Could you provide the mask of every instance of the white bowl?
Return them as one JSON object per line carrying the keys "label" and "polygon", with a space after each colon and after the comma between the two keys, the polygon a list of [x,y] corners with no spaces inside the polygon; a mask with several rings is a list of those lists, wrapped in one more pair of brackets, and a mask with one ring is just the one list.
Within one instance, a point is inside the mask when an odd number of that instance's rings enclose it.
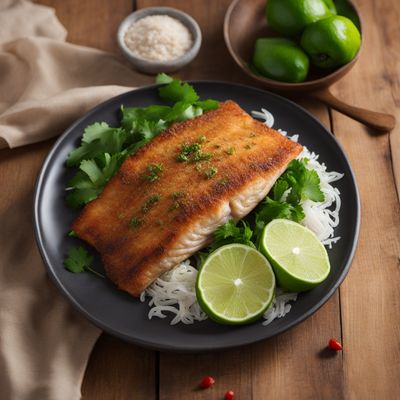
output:
{"label": "white bowl", "polygon": [[[171,72],[179,69],[186,65],[194,59],[198,53],[200,49],[202,37],[200,28],[196,21],[189,15],[177,9],[168,7],[151,7],[141,9],[128,15],[121,23],[118,28],[117,37],[119,46],[123,54],[132,64],[135,68],[145,73],[154,74],[161,72]],[[178,20],[186,26],[192,35],[193,43],[191,48],[181,57],[167,61],[159,61],[147,60],[136,56],[126,45],[124,38],[126,32],[130,25],[142,18],[152,15],[166,15]]]}

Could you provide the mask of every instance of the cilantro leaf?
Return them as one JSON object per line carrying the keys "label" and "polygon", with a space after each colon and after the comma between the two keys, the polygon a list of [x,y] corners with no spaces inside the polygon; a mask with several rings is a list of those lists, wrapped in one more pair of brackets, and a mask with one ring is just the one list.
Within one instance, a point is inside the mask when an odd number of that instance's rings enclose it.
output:
{"label": "cilantro leaf", "polygon": [[308,159],[304,158],[299,160],[293,160],[289,165],[287,169],[281,176],[274,185],[270,194],[257,208],[255,214],[255,234],[258,243],[264,228],[268,223],[274,219],[281,218],[288,219],[297,222],[301,222],[305,217],[302,203],[307,200],[318,202],[324,201],[324,195],[320,188],[320,180],[316,171],[307,169]]}
{"label": "cilantro leaf", "polygon": [[278,179],[273,188],[273,198],[274,200],[279,201],[282,199],[284,193],[289,189],[289,185],[287,181],[280,179]]}
{"label": "cilantro leaf", "polygon": [[255,247],[254,243],[252,241],[253,231],[248,223],[242,220],[240,222],[240,226],[232,219],[227,222],[219,227],[217,229],[214,233],[214,241],[211,246],[210,251],[211,252],[220,247],[227,244],[234,243],[239,243]]}
{"label": "cilantro leaf", "polygon": [[88,126],[84,131],[83,137],[82,138],[82,142],[89,143],[93,142],[94,140],[99,139],[103,136],[104,133],[110,130],[110,128],[108,124],[104,122],[99,123],[97,122],[93,124]]}
{"label": "cilantro leaf", "polygon": [[263,230],[266,225],[271,221],[278,218],[287,219],[297,222],[299,222],[304,219],[305,215],[302,207],[300,204],[294,205],[287,202],[278,201],[274,200],[269,197],[265,197],[267,198],[257,207],[257,211],[255,213],[255,235],[257,238],[257,242],[259,242]]}
{"label": "cilantro leaf", "polygon": [[105,153],[101,154],[97,159],[84,160],[80,162],[79,170],[70,181],[69,186],[70,191],[67,195],[66,199],[68,206],[75,208],[79,207],[95,199],[101,192],[104,186],[117,171],[128,154],[129,153],[122,152],[112,155]]}
{"label": "cilantro leaf", "polygon": [[84,172],[89,178],[91,182],[95,184],[100,181],[103,177],[102,172],[95,161],[96,160],[90,159],[92,160],[85,160],[81,161],[79,169]]}
{"label": "cilantro leaf", "polygon": [[211,99],[207,99],[207,100],[200,101],[196,101],[195,106],[200,108],[204,111],[203,112],[215,109],[217,109],[219,105],[219,102],[215,100]]}
{"label": "cilantro leaf", "polygon": [[164,100],[172,102],[176,102],[183,101],[192,104],[198,100],[199,98],[193,87],[187,83],[182,82],[179,80],[173,80],[165,86],[159,88],[159,96]]}
{"label": "cilantro leaf", "polygon": [[158,84],[167,84],[173,81],[173,78],[170,76],[164,73],[159,73],[156,77],[155,81],[157,85]]}
{"label": "cilantro leaf", "polygon": [[316,171],[307,169],[308,159],[304,158],[305,159],[291,161],[286,171],[279,179],[279,181],[285,181],[291,190],[287,197],[287,202],[294,204],[298,204],[302,201],[309,200],[320,202],[324,200],[324,196],[320,188],[320,180]]}
{"label": "cilantro leaf", "polygon": [[324,195],[320,188],[320,178],[315,170],[308,170],[304,178],[302,192],[302,199],[307,199],[311,200],[315,202],[322,202],[326,199]]}
{"label": "cilantro leaf", "polygon": [[218,107],[218,102],[210,99],[201,101],[191,85],[172,78],[165,74],[158,74],[156,82],[166,85],[159,88],[160,98],[175,103],[171,105],[152,105],[145,107],[121,107],[121,127],[111,127],[105,122],[96,122],[85,128],[80,146],[72,151],[69,155],[66,163],[68,167],[77,167],[78,169],[74,176],[70,181],[66,198],[68,204],[72,207],[79,207],[95,199],[101,192],[104,186],[119,168],[124,160],[167,128],[173,123],[181,121],[201,115],[205,111]]}
{"label": "cilantro leaf", "polygon": [[80,246],[81,247],[72,247],[69,251],[66,258],[65,257],[64,264],[65,268],[74,273],[80,273],[85,271],[92,266],[93,260],[93,256],[89,255],[89,254],[84,248]]}
{"label": "cilantro leaf", "polygon": [[66,201],[69,207],[74,208],[78,208],[82,206],[95,199],[101,193],[101,189],[97,188],[85,188],[83,189],[79,189],[75,190],[72,192],[68,193],[66,197]]}
{"label": "cilantro leaf", "polygon": [[115,154],[123,150],[124,145],[128,138],[125,130],[121,128],[111,128],[105,123],[100,124],[96,123],[87,127],[83,136],[81,146],[71,152],[68,157],[67,162],[67,166],[78,166],[81,161],[93,158],[103,153],[107,152],[111,154]]}

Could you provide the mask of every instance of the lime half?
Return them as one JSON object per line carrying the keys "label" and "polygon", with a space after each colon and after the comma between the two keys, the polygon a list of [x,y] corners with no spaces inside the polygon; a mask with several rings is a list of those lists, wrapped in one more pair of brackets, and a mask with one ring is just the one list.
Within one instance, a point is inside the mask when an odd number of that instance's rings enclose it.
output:
{"label": "lime half", "polygon": [[208,257],[198,273],[196,288],[197,299],[201,307],[212,320],[225,324],[243,324],[251,322],[261,317],[273,299],[275,288],[275,277],[269,261],[259,252],[253,248],[242,244],[232,244],[223,246],[215,251]]}
{"label": "lime half", "polygon": [[326,249],[311,230],[295,222],[283,219],[277,219],[272,221],[265,227],[261,241],[261,249],[270,261],[276,274],[277,280],[280,286],[285,289],[296,292],[305,291],[311,289],[325,280],[329,274],[330,270],[330,264]]}

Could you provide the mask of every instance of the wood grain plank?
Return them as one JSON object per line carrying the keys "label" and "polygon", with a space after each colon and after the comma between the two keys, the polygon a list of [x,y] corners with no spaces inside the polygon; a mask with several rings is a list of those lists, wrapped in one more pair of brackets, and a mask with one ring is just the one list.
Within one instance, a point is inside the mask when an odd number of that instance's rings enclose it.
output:
{"label": "wood grain plank", "polygon": [[[155,389],[156,353],[123,342],[103,334],[97,343],[90,358],[82,387],[83,397],[86,400],[132,399],[137,400],[149,400],[155,398]],[[106,0],[70,0],[66,1],[50,0],[41,0],[37,3],[53,6],[56,10],[56,14],[68,31],[68,41],[76,44],[94,47],[119,55],[119,51],[116,42],[116,32],[118,25],[123,18],[133,10],[133,0],[115,0],[111,2]],[[37,157],[33,152],[24,163],[22,167],[31,172],[32,176],[36,175],[38,168],[30,168],[30,164]],[[137,85],[149,83],[149,77],[143,76],[143,81],[138,74]],[[46,145],[48,149],[52,142]]]}
{"label": "wood grain plank", "polygon": [[[337,292],[332,299],[316,314],[297,327],[275,338],[253,345],[225,352],[209,353],[198,355],[177,355],[166,353],[160,354],[160,400],[185,400],[189,398],[195,400],[221,400],[226,390],[233,390],[238,399],[254,400],[263,399],[279,400],[284,399],[325,399],[336,400],[343,399],[344,393],[342,361],[342,354],[333,354],[325,349],[327,338],[334,336],[340,338],[340,318]],[[217,381],[210,390],[199,390],[198,385],[204,375],[212,375]]]}
{"label": "wood grain plank", "polygon": [[[239,399],[280,399],[284,398],[303,399],[317,398],[342,399],[344,394],[342,363],[341,355],[331,358],[331,353],[324,351],[328,338],[341,336],[339,304],[339,296],[337,292],[330,301],[314,316],[300,326],[274,339],[241,349],[220,353],[210,353],[198,355],[184,355],[165,353],[160,353],[160,400],[207,399],[221,399],[226,390],[233,389]],[[231,1],[208,2],[168,0],[161,4],[178,8],[193,16],[200,25],[204,36],[202,49],[198,57],[194,62],[177,73],[182,79],[221,79],[255,85],[236,66],[228,54],[223,41],[222,24],[225,11]],[[326,108],[314,102],[302,101],[301,103],[316,115],[329,127],[329,116]],[[213,375],[217,381],[211,390],[199,390],[198,385],[203,375]],[[160,4],[155,0],[137,0],[138,7],[145,7]]]}
{"label": "wood grain plank", "polygon": [[116,34],[118,26],[125,16],[132,12],[133,4],[133,0],[115,0],[111,1],[107,0],[62,0],[36,0],[35,2],[55,8],[57,16],[68,32],[67,41],[75,44],[93,47],[111,52],[117,55],[120,54],[117,44],[116,38]]}
{"label": "wood grain plank", "polygon": [[400,26],[398,22],[400,19],[400,8],[398,0],[385,0],[378,4],[374,2],[374,12],[375,18],[379,26],[379,34],[380,42],[385,44],[382,56],[383,61],[383,78],[386,83],[387,89],[387,95],[391,94],[394,103],[390,106],[390,112],[393,112],[396,117],[397,123],[397,127],[390,135],[390,145],[393,169],[398,197],[400,199],[400,105],[400,41],[397,39],[400,38]]}
{"label": "wood grain plank", "polygon": [[[389,134],[378,136],[354,121],[334,112],[333,117],[334,131],[348,154],[355,170],[361,195],[362,221],[358,251],[349,274],[341,288],[346,399],[397,399],[400,392],[400,296],[399,290],[400,276],[399,260],[400,248],[400,215],[392,167]],[[393,51],[393,46],[388,50],[389,43],[382,44],[385,26],[389,23],[395,30],[396,20],[389,14],[397,12],[399,2],[387,0],[379,2],[355,0],[364,19],[364,47],[359,61],[349,76],[335,86],[335,94],[349,102],[363,107],[390,112],[394,111],[395,104],[390,92],[391,77],[399,73],[394,69],[397,62],[389,62],[388,58]],[[399,134],[399,124],[392,133],[392,137]],[[379,14],[381,23],[376,22]]]}
{"label": "wood grain plank", "polygon": [[121,341],[108,335],[103,334],[97,343],[90,360],[82,387],[83,400],[122,400],[126,399],[133,400],[146,400],[155,399],[156,383],[156,368],[154,352]]}

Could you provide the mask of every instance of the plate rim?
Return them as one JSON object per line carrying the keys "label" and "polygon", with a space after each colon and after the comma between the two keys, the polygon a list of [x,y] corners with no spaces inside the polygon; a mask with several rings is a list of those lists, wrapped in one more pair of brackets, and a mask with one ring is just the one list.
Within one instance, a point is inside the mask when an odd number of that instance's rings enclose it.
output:
{"label": "plate rim", "polygon": [[361,212],[360,195],[354,171],[347,155],[339,141],[315,116],[298,104],[291,100],[272,92],[248,85],[219,80],[185,80],[188,84],[195,85],[219,84],[252,91],[256,91],[263,95],[267,95],[298,109],[324,130],[339,149],[348,167],[355,194],[356,205],[355,228],[352,245],[346,262],[337,280],[334,284],[315,305],[298,317],[290,322],[283,328],[273,334],[267,334],[255,340],[244,340],[238,344],[230,344],[216,348],[211,346],[198,348],[187,346],[183,342],[179,348],[175,345],[165,344],[134,338],[118,331],[112,327],[104,324],[83,308],[80,304],[65,288],[53,268],[45,248],[40,215],[40,201],[47,171],[50,163],[63,141],[74,131],[75,127],[100,109],[120,98],[131,94],[158,88],[163,85],[157,84],[143,86],[120,94],[98,104],[68,126],[52,146],[43,163],[37,176],[34,188],[33,209],[33,220],[35,240],[48,275],[62,296],[71,304],[74,309],[94,325],[103,331],[118,338],[151,350],[185,353],[198,353],[210,351],[222,351],[241,347],[260,342],[283,333],[303,322],[322,307],[332,296],[346,278],[354,258],[358,243],[360,230]]}

